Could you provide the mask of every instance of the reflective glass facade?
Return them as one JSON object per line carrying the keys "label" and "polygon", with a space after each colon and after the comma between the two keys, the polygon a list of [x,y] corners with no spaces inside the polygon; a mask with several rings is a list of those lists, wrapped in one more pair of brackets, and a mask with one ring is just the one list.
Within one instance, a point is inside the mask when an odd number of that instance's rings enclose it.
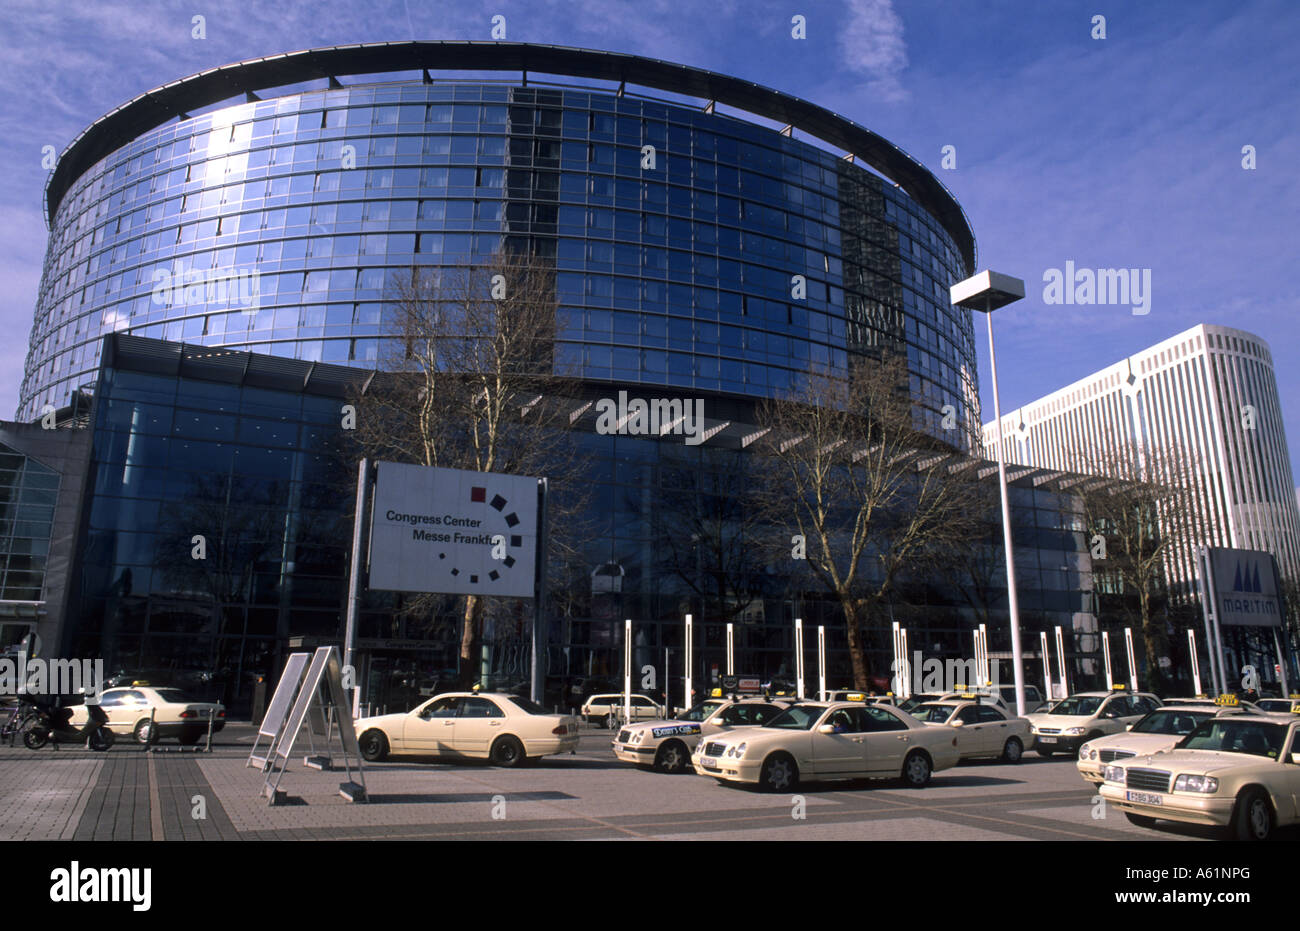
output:
{"label": "reflective glass facade", "polygon": [[46,562],[49,552],[60,477],[56,471],[10,447],[0,444],[0,601],[39,601],[43,596]]}
{"label": "reflective glass facade", "polygon": [[[96,397],[89,474],[62,654],[102,658],[112,668],[182,683],[246,709],[254,676],[278,672],[288,651],[316,643],[342,642],[356,466],[339,452],[345,387],[355,370],[118,336],[110,339]],[[747,453],[738,449],[684,446],[679,440],[579,433],[588,460],[581,476],[551,485],[558,496],[581,484],[587,494],[584,538],[575,561],[552,567],[545,668],[548,702],[559,703],[621,675],[623,617],[634,618],[634,663],[660,668],[665,646],[681,664],[682,615],[696,615],[696,677],[707,677],[725,658],[725,623],[735,621],[737,653],[747,672],[769,676],[793,675],[792,618],[827,628],[831,685],[851,682],[839,608],[809,580],[790,574],[789,563],[765,566],[745,536],[764,532],[743,513],[751,476]],[[1035,485],[1031,474],[1011,488],[1021,615],[1031,659],[1038,631],[1063,626],[1075,685],[1101,685],[1088,553],[1071,497]],[[461,602],[453,597],[417,615],[403,615],[399,594],[367,592],[358,629],[358,666],[367,701],[393,708],[415,703],[421,688],[453,682],[458,662]],[[904,582],[890,611],[926,656],[968,656],[972,628],[986,622],[992,651],[1009,650],[999,516],[991,507],[985,537],[963,567]],[[527,675],[530,613],[523,602],[506,599],[489,604],[480,672],[493,687],[517,684]],[[702,514],[717,515],[728,547],[694,546],[681,530]],[[872,670],[888,675],[889,638],[879,631],[870,651]],[[202,558],[195,558],[196,535],[203,538]]]}
{"label": "reflective glass facade", "polygon": [[377,365],[389,277],[416,264],[458,264],[487,256],[512,239],[555,261],[563,330],[556,363],[587,378],[758,397],[794,388],[808,370],[844,368],[848,354],[883,344],[907,350],[915,395],[925,402],[930,429],[956,443],[938,424],[942,407],[951,403],[972,432],[979,422],[971,315],[948,304],[947,288],[970,272],[943,226],[893,183],[816,146],[743,120],[647,99],[581,90],[413,82],[300,93],[224,107],[147,131],[82,173],[57,203],[20,400],[19,419],[30,419],[94,378],[100,337],[111,331],[358,366]]}

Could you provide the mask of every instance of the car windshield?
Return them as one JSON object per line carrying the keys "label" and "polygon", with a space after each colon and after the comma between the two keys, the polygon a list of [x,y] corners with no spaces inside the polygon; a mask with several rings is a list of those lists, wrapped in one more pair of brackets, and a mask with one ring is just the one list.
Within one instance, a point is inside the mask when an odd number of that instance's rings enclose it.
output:
{"label": "car windshield", "polygon": [[947,721],[953,710],[951,706],[935,704],[923,704],[908,713],[922,722],[943,723]]}
{"label": "car windshield", "polygon": [[1047,713],[1053,715],[1084,716],[1090,716],[1096,713],[1102,702],[1102,698],[1094,696],[1090,697],[1072,697],[1064,699]]}
{"label": "car windshield", "polygon": [[507,699],[513,704],[529,714],[536,715],[545,715],[552,714],[553,712],[527,698],[510,695]]}
{"label": "car windshield", "polygon": [[775,728],[810,730],[826,709],[822,706],[796,705],[788,708],[779,715],[761,726]]}
{"label": "car windshield", "polygon": [[159,688],[154,690],[162,701],[170,703],[188,703],[197,701],[186,693],[179,689],[171,688]]}
{"label": "car windshield", "polygon": [[1220,751],[1246,754],[1277,759],[1282,747],[1287,731],[1286,725],[1255,721],[1247,721],[1224,718],[1213,718],[1203,722],[1175,746],[1179,749]]}
{"label": "car windshield", "polygon": [[697,722],[702,721],[706,718],[715,710],[723,704],[723,702],[715,701],[700,703],[678,716],[677,719],[681,720]]}
{"label": "car windshield", "polygon": [[1198,725],[1214,715],[1210,712],[1203,712],[1190,710],[1162,709],[1149,714],[1132,727],[1132,732],[1171,735],[1187,735]]}

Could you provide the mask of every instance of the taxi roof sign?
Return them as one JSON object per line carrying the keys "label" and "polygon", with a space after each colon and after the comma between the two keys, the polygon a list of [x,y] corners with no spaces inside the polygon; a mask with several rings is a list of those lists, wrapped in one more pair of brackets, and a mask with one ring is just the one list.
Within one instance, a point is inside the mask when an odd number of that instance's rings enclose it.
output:
{"label": "taxi roof sign", "polygon": [[1234,707],[1239,706],[1240,702],[1237,696],[1232,694],[1221,694],[1214,700],[1215,704],[1224,707]]}
{"label": "taxi roof sign", "polygon": [[1122,691],[1126,690],[1126,685],[1122,683],[1113,683],[1112,686],[1112,691]]}

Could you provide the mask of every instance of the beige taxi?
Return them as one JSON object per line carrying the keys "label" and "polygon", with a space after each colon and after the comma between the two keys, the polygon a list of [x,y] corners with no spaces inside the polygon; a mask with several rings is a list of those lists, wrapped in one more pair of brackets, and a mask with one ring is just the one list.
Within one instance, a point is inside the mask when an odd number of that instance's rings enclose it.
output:
{"label": "beige taxi", "polygon": [[1151,693],[1118,691],[1074,693],[1058,702],[1047,711],[1027,715],[1035,740],[1034,749],[1040,756],[1049,757],[1057,753],[1074,754],[1082,744],[1099,737],[1124,731],[1129,724],[1134,724],[1163,703]]}
{"label": "beige taxi", "polygon": [[721,700],[712,699],[701,703],[675,719],[645,722],[622,726],[613,742],[613,751],[619,760],[642,766],[651,766],[664,773],[680,773],[689,769],[691,750],[700,738],[730,731],[736,728],[761,725],[782,712],[789,702],[754,699]]}
{"label": "beige taxi", "polygon": [[1269,715],[1229,714],[1206,719],[1171,749],[1115,761],[1106,766],[1100,795],[1121,809],[1131,823],[1148,828],[1162,820],[1223,827],[1236,840],[1266,840],[1279,827],[1300,823],[1300,714],[1288,720]]}
{"label": "beige taxi", "polygon": [[543,756],[575,751],[579,741],[577,717],[552,713],[528,699],[508,693],[455,692],[438,695],[409,712],[361,718],[353,722],[363,758],[369,761],[380,761],[392,756],[414,756],[489,759],[494,765],[509,767]]}
{"label": "beige taxi", "polygon": [[[180,689],[169,687],[154,687],[144,683],[134,683],[130,686],[105,689],[98,697],[98,703],[108,719],[106,724],[116,735],[131,736],[141,744],[151,741],[150,728],[156,729],[151,740],[174,739],[185,745],[196,744],[207,735],[210,714],[213,718],[212,731],[216,733],[225,727],[226,708],[219,702],[197,701]],[[88,713],[86,705],[73,706],[70,722],[73,727],[82,727],[87,723]]]}
{"label": "beige taxi", "polygon": [[955,766],[959,758],[956,736],[951,729],[930,727],[888,705],[856,702],[798,702],[762,726],[743,728],[699,741],[691,757],[696,774],[710,776],[724,783],[753,784],[766,791],[789,791],[803,781],[828,781],[868,778],[901,779],[907,788],[925,787],[934,772]]}
{"label": "beige taxi", "polygon": [[1009,763],[1019,763],[1025,749],[1033,740],[1028,719],[1009,714],[998,702],[970,697],[946,699],[923,704],[907,713],[923,723],[937,727],[953,728],[956,735],[960,759],[999,759]]}
{"label": "beige taxi", "polygon": [[1124,731],[1090,740],[1080,747],[1076,763],[1077,770],[1085,780],[1097,785],[1102,783],[1106,765],[1119,760],[1170,749],[1204,721],[1222,714],[1241,713],[1235,709],[1198,705],[1166,705],[1153,711]]}

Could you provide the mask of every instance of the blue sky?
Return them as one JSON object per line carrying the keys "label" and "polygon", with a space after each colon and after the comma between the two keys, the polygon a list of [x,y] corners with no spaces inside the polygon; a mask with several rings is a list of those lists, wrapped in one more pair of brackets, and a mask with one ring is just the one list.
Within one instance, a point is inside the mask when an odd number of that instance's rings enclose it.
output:
{"label": "blue sky", "polygon": [[[148,88],[231,61],[320,45],[412,39],[489,39],[492,15],[506,16],[507,39],[626,51],[730,73],[815,101],[881,133],[936,172],[964,206],[977,234],[981,264],[1026,279],[1028,297],[996,319],[1004,410],[1013,408],[1199,322],[1225,324],[1257,333],[1272,346],[1293,462],[1300,462],[1300,366],[1289,364],[1296,342],[1295,228],[1300,209],[1300,5],[1293,0],[1125,0],[816,0],[440,0],[352,0],[346,3],[109,0],[73,6],[38,0],[8,0],[0,12],[0,57],[5,131],[0,137],[0,321],[8,338],[0,343],[0,417],[14,410],[44,252],[42,146],[63,149],[89,122]],[[1151,268],[1151,313],[1137,317],[1125,306],[1052,306],[1042,303],[1042,275],[1070,260],[1078,267]],[[980,370],[986,418],[992,415],[988,360],[982,353]],[[790,38],[792,15],[806,16],[807,39]],[[205,15],[207,39],[191,39],[191,16]],[[1242,146],[1256,148],[1257,169],[1242,170]],[[956,147],[957,169],[940,168],[945,145]],[[1106,16],[1106,39],[1090,38],[1097,13]],[[977,344],[986,347],[982,321],[977,321]]]}

